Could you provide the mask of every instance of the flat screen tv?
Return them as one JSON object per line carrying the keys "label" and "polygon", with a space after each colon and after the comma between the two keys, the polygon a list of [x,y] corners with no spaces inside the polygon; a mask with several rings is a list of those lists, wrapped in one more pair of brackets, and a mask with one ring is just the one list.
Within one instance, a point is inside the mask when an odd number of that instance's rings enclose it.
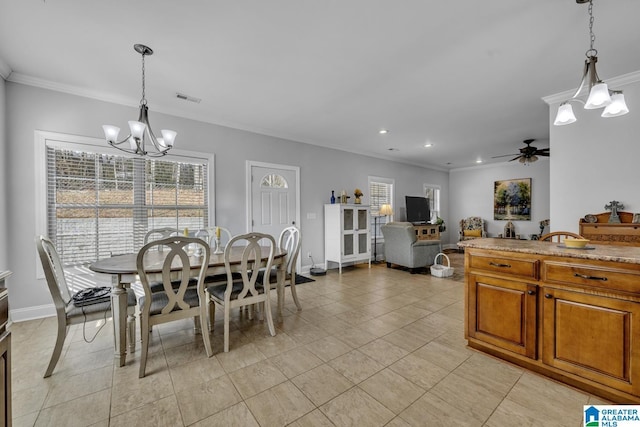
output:
{"label": "flat screen tv", "polygon": [[427,224],[430,220],[430,211],[429,202],[428,198],[424,197],[412,196],[405,196],[407,221],[416,224]]}

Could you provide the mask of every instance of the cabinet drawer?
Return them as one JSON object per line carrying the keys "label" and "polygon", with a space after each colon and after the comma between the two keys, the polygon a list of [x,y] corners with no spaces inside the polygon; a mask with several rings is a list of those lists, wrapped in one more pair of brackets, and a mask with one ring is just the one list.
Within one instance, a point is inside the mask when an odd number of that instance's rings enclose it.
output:
{"label": "cabinet drawer", "polygon": [[575,285],[582,287],[592,287],[636,293],[640,292],[640,273],[629,270],[587,264],[573,263],[566,263],[546,261],[543,266],[543,280],[547,283],[551,283]]}
{"label": "cabinet drawer", "polygon": [[471,254],[469,258],[470,268],[472,269],[485,271],[508,275],[518,276],[537,280],[539,276],[539,261],[534,259],[520,259],[497,256],[496,257]]}

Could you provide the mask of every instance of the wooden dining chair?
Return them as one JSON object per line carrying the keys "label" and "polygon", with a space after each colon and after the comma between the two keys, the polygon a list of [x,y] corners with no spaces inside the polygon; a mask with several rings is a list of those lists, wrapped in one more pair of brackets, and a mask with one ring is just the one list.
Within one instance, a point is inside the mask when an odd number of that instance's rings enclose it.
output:
{"label": "wooden dining chair", "polygon": [[554,231],[556,232],[551,232],[541,236],[539,240],[541,241],[556,242],[560,243],[564,241],[567,237],[569,238],[584,239],[581,235],[571,232],[565,231]]}
{"label": "wooden dining chair", "polygon": [[[50,361],[44,375],[45,378],[51,376],[59,360],[68,330],[70,325],[81,324],[91,321],[104,320],[111,317],[111,301],[90,304],[79,307],[74,304],[72,291],[68,286],[62,264],[53,242],[44,236],[37,236],[36,244],[48,287],[54,303],[57,319],[57,334],[56,341]],[[136,298],[134,292],[127,288],[128,338],[130,351],[135,348],[135,314]]]}
{"label": "wooden dining chair", "polygon": [[[301,233],[299,229],[293,225],[284,229],[279,236],[279,247],[287,252],[286,258],[285,277],[285,284],[288,283],[293,299],[298,311],[303,310],[297,296],[295,281],[296,281],[296,267],[301,247]],[[279,286],[277,289],[279,293],[278,295],[279,307],[284,306],[284,295],[279,292],[285,293],[284,286]],[[271,283],[275,283],[277,279],[277,269],[271,269]]]}
{"label": "wooden dining chair", "polygon": [[[205,350],[208,357],[212,355],[211,345],[207,327],[206,310],[202,317],[200,307],[206,307],[206,299],[204,287],[204,279],[208,266],[208,262],[202,262],[210,258],[210,247],[200,239],[182,236],[175,236],[151,242],[142,247],[138,253],[136,262],[138,274],[145,294],[139,298],[142,345],[139,374],[140,378],[144,378],[152,326],[187,318],[193,318],[196,332],[200,331],[203,339]],[[151,251],[158,250],[157,245],[162,245],[169,250],[162,264],[160,283],[162,291],[158,289],[158,282],[154,282],[145,265],[145,256]],[[188,256],[189,245],[200,245],[203,257]],[[190,286],[191,269],[199,264],[196,286]],[[179,271],[175,270],[175,265],[179,266]],[[156,288],[154,293],[152,286]]]}
{"label": "wooden dining chair", "polygon": [[216,248],[216,228],[220,229],[220,245],[222,250],[228,243],[232,237],[230,230],[224,227],[214,226],[206,227],[199,229],[206,233],[207,244],[208,243],[212,249],[213,252]]}
{"label": "wooden dining chair", "polygon": [[[271,336],[275,336],[275,330],[271,313],[269,292],[271,287],[268,273],[262,275],[262,282],[258,281],[260,270],[263,264],[266,271],[270,271],[272,266],[276,247],[275,240],[272,236],[261,233],[249,233],[233,237],[225,248],[224,255],[226,274],[227,278],[226,283],[208,285],[206,291],[209,304],[209,318],[212,331],[215,317],[215,305],[220,306],[224,311],[224,352],[229,352],[229,336],[230,314],[232,308],[258,304],[262,316],[266,316],[268,326]],[[232,267],[230,260],[233,250],[241,250],[239,266]],[[234,271],[239,272],[240,279],[235,279]],[[207,316],[203,305],[201,317]],[[267,254],[263,260],[263,250]]]}
{"label": "wooden dining chair", "polygon": [[[162,227],[164,228],[159,228],[153,229],[149,231],[145,234],[144,241],[145,245],[150,242],[162,239],[173,236],[177,236],[181,234],[180,230],[176,228],[166,227]],[[164,247],[160,246],[156,248],[161,252],[163,251]]]}

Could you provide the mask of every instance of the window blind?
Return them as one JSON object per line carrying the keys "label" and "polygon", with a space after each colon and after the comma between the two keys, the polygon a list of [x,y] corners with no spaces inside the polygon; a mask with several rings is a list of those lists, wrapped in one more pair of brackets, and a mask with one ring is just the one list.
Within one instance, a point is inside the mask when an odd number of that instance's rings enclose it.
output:
{"label": "window blind", "polygon": [[204,159],[182,160],[137,158],[92,152],[48,145],[46,154],[47,166],[47,206],[48,234],[55,244],[63,263],[67,265],[76,265],[90,262],[116,254],[136,252],[143,244],[144,235],[151,229],[165,227],[198,229],[207,226],[208,210],[208,162]]}

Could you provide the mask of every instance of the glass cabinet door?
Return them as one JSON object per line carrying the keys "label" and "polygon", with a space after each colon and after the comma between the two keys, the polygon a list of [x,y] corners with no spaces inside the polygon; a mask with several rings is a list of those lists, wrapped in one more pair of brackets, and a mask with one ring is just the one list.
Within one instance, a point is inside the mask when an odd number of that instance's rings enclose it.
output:
{"label": "glass cabinet door", "polygon": [[344,209],[343,214],[343,230],[346,231],[353,230],[354,228],[354,213],[353,209]]}

